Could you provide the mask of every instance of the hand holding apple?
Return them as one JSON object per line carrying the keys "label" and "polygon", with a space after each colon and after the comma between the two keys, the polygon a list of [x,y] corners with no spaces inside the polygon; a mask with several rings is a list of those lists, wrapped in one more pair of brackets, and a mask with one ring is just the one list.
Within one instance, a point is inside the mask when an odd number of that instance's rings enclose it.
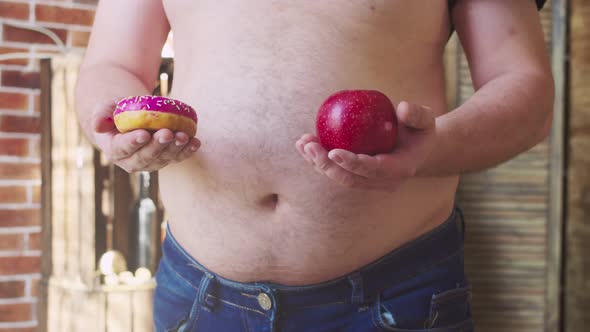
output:
{"label": "hand holding apple", "polygon": [[397,138],[397,119],[395,113],[395,108],[389,98],[381,92],[372,90],[345,90],[332,95],[323,103],[318,112],[316,122],[317,135],[322,146],[328,150],[337,149],[344,149],[359,154],[376,155],[374,154],[392,152]]}
{"label": "hand holding apple", "polygon": [[[318,137],[311,134],[304,134],[296,143],[296,148],[304,159],[313,166],[316,171],[326,176],[337,183],[348,187],[387,191],[395,191],[406,180],[415,175],[420,168],[425,164],[436,143],[436,115],[430,108],[406,102],[400,102],[397,107],[392,107],[393,119],[392,123],[396,123],[397,127],[389,132],[386,123],[391,120],[377,111],[376,121],[371,121],[364,119],[350,122],[339,120],[338,115],[351,114],[337,109],[330,112],[321,109],[330,101],[329,97],[318,113],[318,121],[335,121],[328,126],[318,123]],[[369,138],[357,139],[357,132],[361,127],[370,128],[367,134]],[[380,141],[375,141],[375,137],[393,137],[393,142],[387,138],[388,147]],[[354,100],[348,101],[344,98],[338,102],[344,105],[354,105]],[[349,128],[338,134],[334,128],[338,127],[338,123],[343,123],[340,127]],[[377,129],[386,129],[378,135],[374,135],[374,126],[376,122]],[[324,118],[322,112],[327,112],[334,119]],[[359,147],[363,148],[362,153],[357,152]],[[346,132],[352,128],[352,134]],[[356,126],[349,125],[356,121]],[[324,131],[327,126],[328,136]],[[376,155],[369,155],[373,151]],[[383,133],[392,133],[384,136]],[[380,128],[378,123],[383,124]]]}

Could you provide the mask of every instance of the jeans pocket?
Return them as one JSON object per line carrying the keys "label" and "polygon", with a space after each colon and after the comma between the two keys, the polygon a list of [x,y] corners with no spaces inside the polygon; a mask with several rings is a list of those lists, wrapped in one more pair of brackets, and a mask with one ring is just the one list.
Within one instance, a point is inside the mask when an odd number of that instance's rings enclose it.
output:
{"label": "jeans pocket", "polygon": [[470,305],[472,293],[470,285],[459,286],[453,289],[447,290],[432,296],[430,307],[429,320],[429,327],[438,327],[451,326],[471,317],[471,310]]}
{"label": "jeans pocket", "polygon": [[379,295],[372,309],[372,317],[373,323],[380,331],[409,332],[474,332],[473,322],[470,310],[471,286],[460,286],[430,295],[418,292],[384,300]]}
{"label": "jeans pocket", "polygon": [[381,331],[404,332],[473,332],[474,330],[473,320],[470,318],[459,323],[455,324],[445,327],[432,328],[418,329],[409,329],[399,328],[388,325],[376,325]]}
{"label": "jeans pocket", "polygon": [[154,294],[154,300],[153,313],[155,332],[184,332],[188,324],[193,324],[192,320],[198,317],[200,306],[196,305],[196,296],[197,292],[196,288],[187,282],[170,267],[165,262],[161,262],[160,266],[156,274],[156,279],[157,285]]}

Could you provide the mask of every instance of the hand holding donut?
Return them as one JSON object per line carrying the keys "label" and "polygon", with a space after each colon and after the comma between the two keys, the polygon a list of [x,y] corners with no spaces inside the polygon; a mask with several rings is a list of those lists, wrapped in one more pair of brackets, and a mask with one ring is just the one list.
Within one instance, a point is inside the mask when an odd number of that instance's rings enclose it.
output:
{"label": "hand holding donut", "polygon": [[167,98],[155,96],[138,96],[104,102],[97,105],[93,112],[92,125],[96,143],[112,162],[128,172],[149,171],[159,170],[169,164],[182,161],[188,158],[198,150],[201,144],[199,140],[195,137],[197,120],[196,112],[189,106],[178,101]]}

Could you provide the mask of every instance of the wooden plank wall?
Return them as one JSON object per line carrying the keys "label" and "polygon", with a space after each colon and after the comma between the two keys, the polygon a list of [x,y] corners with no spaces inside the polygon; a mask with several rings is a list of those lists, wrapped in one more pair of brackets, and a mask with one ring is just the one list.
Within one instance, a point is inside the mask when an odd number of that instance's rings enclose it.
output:
{"label": "wooden plank wall", "polygon": [[[536,332],[545,330],[547,251],[548,204],[549,194],[549,145],[547,140],[501,166],[482,172],[463,176],[457,196],[459,205],[463,208],[467,222],[466,245],[466,269],[474,287],[473,303],[474,315],[478,331],[503,332]],[[474,93],[467,62],[459,47],[457,86],[457,102],[462,103]],[[549,52],[551,44],[551,3],[548,3],[541,14]]]}
{"label": "wooden plank wall", "polygon": [[73,284],[52,278],[49,283],[49,308],[50,318],[47,323],[47,330],[42,331],[55,332],[145,332],[153,330],[152,318],[153,304],[153,284],[142,286],[131,287],[121,286],[101,287],[96,288]]}
{"label": "wooden plank wall", "polygon": [[581,332],[590,330],[590,187],[590,0],[570,0],[570,43],[569,136],[568,144],[569,152],[568,164],[567,199],[566,238],[565,249],[566,253],[565,294],[565,332]]}
{"label": "wooden plank wall", "polygon": [[95,237],[94,230],[95,214],[94,149],[84,137],[78,124],[74,106],[74,100],[73,91],[82,57],[73,54],[68,56],[52,58],[52,63],[51,103],[52,139],[51,159],[52,163],[52,260],[52,274],[58,277],[91,284],[94,278],[95,265]]}
{"label": "wooden plank wall", "polygon": [[[43,272],[40,292],[42,297],[39,303],[39,330],[53,332],[75,332],[79,331],[100,332],[152,331],[152,302],[154,286],[153,282],[137,285],[107,286],[100,284],[96,261],[106,246],[106,232],[104,216],[112,214],[109,197],[103,197],[103,189],[112,189],[112,180],[108,176],[101,157],[83,135],[79,127],[74,106],[74,88],[81,62],[80,54],[69,54],[65,56],[58,56],[43,62],[43,127],[43,234]],[[127,214],[119,223],[128,223]]]}

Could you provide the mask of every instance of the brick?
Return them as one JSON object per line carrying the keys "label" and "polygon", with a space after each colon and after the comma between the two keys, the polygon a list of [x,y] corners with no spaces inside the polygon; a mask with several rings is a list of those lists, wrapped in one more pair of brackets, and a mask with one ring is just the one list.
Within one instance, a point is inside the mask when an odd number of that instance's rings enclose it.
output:
{"label": "brick", "polygon": [[[0,46],[0,54],[17,53],[28,53],[29,51],[28,49],[24,48]],[[28,59],[24,58],[18,58],[20,59],[16,59],[0,61],[0,64],[13,65],[19,65],[23,66],[28,65]]]}
{"label": "brick", "polygon": [[19,3],[4,1],[0,1],[0,11],[2,18],[8,18],[25,20],[29,20],[29,5],[26,3]]}
{"label": "brick", "polygon": [[34,106],[33,108],[35,113],[40,113],[41,109],[41,104],[40,95],[35,95],[34,98]]}
{"label": "brick", "polygon": [[87,47],[90,36],[90,32],[80,31],[70,31],[71,38],[71,42],[73,47]]}
{"label": "brick", "polygon": [[25,180],[40,179],[40,164],[24,163],[0,163],[0,179],[9,180]]}
{"label": "brick", "polygon": [[26,133],[40,133],[40,118],[38,117],[27,116],[5,115],[0,115],[0,132]]}
{"label": "brick", "polygon": [[11,304],[0,304],[0,322],[9,322],[26,321],[30,321],[33,317],[33,311],[31,303],[15,303]]}
{"label": "brick", "polygon": [[40,269],[40,256],[23,256],[17,257],[10,256],[6,257],[0,257],[0,275],[28,274],[33,273],[39,273]]}
{"label": "brick", "polygon": [[41,233],[39,232],[35,232],[37,233],[31,233],[29,234],[29,238],[28,249],[33,250],[41,250]]}
{"label": "brick", "polygon": [[0,234],[0,250],[23,250],[24,248],[24,234],[20,233],[16,233],[14,234]]}
{"label": "brick", "polygon": [[93,23],[95,13],[94,10],[61,7],[48,5],[37,4],[35,8],[36,21],[52,22],[91,26]]}
{"label": "brick", "polygon": [[21,157],[29,155],[29,139],[11,138],[0,138],[0,155],[17,156],[21,156]]}
{"label": "brick", "polygon": [[4,282],[0,282],[0,298],[16,298],[25,296],[25,281],[6,281]]}
{"label": "brick", "polygon": [[[0,203],[26,203],[27,198],[26,191],[26,187],[22,186],[0,186]],[[2,243],[0,243],[0,247],[2,247]]]}
{"label": "brick", "polygon": [[[12,26],[4,25],[3,36],[4,40],[7,41],[27,43],[36,44],[51,44],[55,45],[55,42],[48,36],[40,32],[36,31]],[[65,43],[67,36],[67,30],[61,29],[47,28],[52,31]]]}
{"label": "brick", "polygon": [[[31,296],[36,297],[39,295],[40,281],[41,283],[40,279],[32,279],[31,282],[32,282],[31,287]],[[1,332],[1,329],[0,331]]]}
{"label": "brick", "polygon": [[40,203],[41,201],[41,186],[33,186],[32,189],[32,202],[35,203]]}
{"label": "brick", "polygon": [[29,148],[29,156],[31,157],[40,158],[41,156],[41,148],[40,143],[41,145],[41,140],[39,139],[32,139]]}
{"label": "brick", "polygon": [[0,109],[21,110],[28,110],[29,104],[29,97],[27,94],[21,93],[4,92],[0,92]]}
{"label": "brick", "polygon": [[5,86],[36,89],[40,88],[40,72],[26,72],[14,70],[2,70],[2,76],[1,85]]}
{"label": "brick", "polygon": [[0,227],[18,227],[37,226],[41,226],[41,209],[21,209],[17,210],[7,209],[0,209]]}

